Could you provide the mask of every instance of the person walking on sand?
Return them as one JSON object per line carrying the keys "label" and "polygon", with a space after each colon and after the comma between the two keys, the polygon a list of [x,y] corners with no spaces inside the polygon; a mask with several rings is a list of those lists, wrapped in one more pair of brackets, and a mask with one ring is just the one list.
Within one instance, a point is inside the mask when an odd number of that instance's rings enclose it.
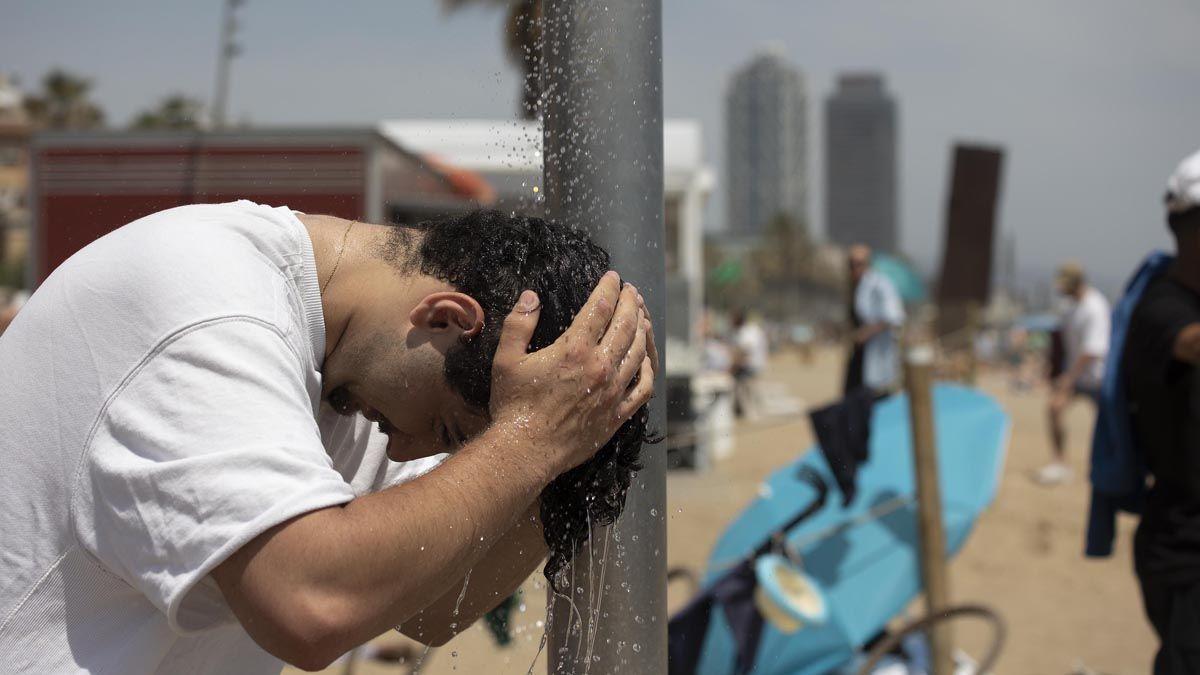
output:
{"label": "person walking on sand", "polygon": [[854,245],[848,251],[848,267],[851,283],[848,317],[853,345],[845,373],[844,393],[847,395],[865,386],[877,394],[885,394],[896,387],[898,378],[898,332],[902,327],[906,318],[903,302],[896,288],[887,277],[870,269],[872,250],[864,245]]}
{"label": "person walking on sand", "polygon": [[1060,324],[1065,351],[1065,371],[1053,379],[1047,410],[1050,436],[1053,454],[1052,461],[1033,474],[1034,480],[1043,485],[1052,486],[1067,482],[1072,475],[1065,456],[1066,434],[1063,422],[1064,413],[1073,401],[1081,397],[1096,402],[1103,376],[1105,361],[1109,349],[1111,308],[1104,296],[1087,282],[1083,267],[1070,261],[1060,267],[1056,280],[1058,290],[1069,303]]}

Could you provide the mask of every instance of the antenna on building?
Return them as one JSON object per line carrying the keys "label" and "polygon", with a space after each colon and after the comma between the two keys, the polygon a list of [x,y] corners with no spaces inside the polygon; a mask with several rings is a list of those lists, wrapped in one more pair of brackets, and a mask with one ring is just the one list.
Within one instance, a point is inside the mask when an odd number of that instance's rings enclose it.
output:
{"label": "antenna on building", "polygon": [[225,127],[230,80],[230,72],[232,59],[240,53],[240,46],[235,40],[237,27],[236,12],[238,8],[245,4],[245,0],[225,0],[222,18],[215,89],[213,99],[213,128],[218,129]]}

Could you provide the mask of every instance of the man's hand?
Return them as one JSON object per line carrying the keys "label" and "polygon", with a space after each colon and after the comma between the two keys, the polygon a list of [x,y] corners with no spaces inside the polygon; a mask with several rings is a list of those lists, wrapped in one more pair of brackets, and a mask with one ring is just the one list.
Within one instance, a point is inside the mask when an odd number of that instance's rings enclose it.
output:
{"label": "man's hand", "polygon": [[494,424],[507,426],[526,440],[532,462],[544,464],[555,476],[589,459],[651,397],[658,354],[653,342],[651,328],[637,290],[627,283],[622,290],[617,273],[607,272],[569,328],[549,347],[529,354],[529,343],[537,324],[540,308],[536,294],[526,290],[505,323],[493,365],[491,411]]}
{"label": "man's hand", "polygon": [[877,335],[882,333],[891,327],[885,321],[861,326],[853,332],[853,338],[856,345],[860,346],[864,345]]}
{"label": "man's hand", "polygon": [[1049,403],[1049,408],[1053,414],[1059,414],[1063,412],[1070,403],[1071,395],[1071,390],[1059,386],[1056,380],[1055,386],[1052,388]]}
{"label": "man's hand", "polygon": [[1200,365],[1200,323],[1194,323],[1186,326],[1179,332],[1173,345],[1173,355],[1177,360],[1195,365]]}

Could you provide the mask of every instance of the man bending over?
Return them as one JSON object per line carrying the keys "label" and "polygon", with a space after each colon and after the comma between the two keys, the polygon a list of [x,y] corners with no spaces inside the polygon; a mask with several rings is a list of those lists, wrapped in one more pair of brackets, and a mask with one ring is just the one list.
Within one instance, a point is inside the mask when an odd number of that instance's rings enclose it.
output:
{"label": "man bending over", "polygon": [[[441,644],[512,592],[550,551],[559,568],[578,541],[578,521],[619,511],[642,437],[657,355],[639,293],[607,270],[607,255],[578,232],[540,220],[483,212],[409,228],[358,223],[243,202],[175,208],[136,221],[92,243],[57,269],[35,293],[0,342],[0,536],[0,654],[12,672],[278,673],[282,660],[312,670],[395,626],[425,643]],[[541,527],[539,495],[585,510]],[[453,610],[467,578],[459,615]]]}

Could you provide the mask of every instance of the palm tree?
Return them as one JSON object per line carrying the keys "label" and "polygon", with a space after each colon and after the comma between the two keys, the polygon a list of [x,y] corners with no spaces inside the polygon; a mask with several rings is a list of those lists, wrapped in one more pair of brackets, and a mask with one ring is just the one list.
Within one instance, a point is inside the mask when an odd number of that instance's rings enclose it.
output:
{"label": "palm tree", "polygon": [[541,42],[543,7],[542,0],[442,0],[442,5],[447,12],[453,12],[470,5],[485,5],[508,8],[504,27],[505,47],[508,58],[523,74],[519,114],[526,119],[537,118],[539,111],[540,77],[542,61]]}
{"label": "palm tree", "polygon": [[54,69],[42,79],[42,89],[39,94],[26,97],[24,104],[27,114],[36,126],[54,129],[89,129],[103,126],[105,114],[98,106],[87,98],[92,86],[91,80],[80,77],[61,69]]}
{"label": "palm tree", "polygon": [[202,119],[203,104],[197,100],[181,94],[173,94],[163,99],[156,108],[142,112],[134,121],[131,126],[136,129],[194,130],[200,128]]}

